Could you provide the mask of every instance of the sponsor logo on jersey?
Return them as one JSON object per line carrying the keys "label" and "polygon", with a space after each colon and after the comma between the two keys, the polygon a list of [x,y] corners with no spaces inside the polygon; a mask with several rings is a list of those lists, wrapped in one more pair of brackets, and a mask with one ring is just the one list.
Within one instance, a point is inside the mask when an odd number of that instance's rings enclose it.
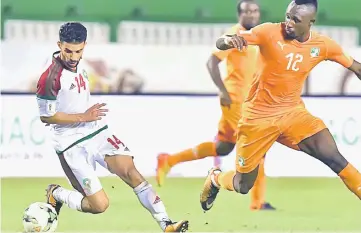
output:
{"label": "sponsor logo on jersey", "polygon": [[69,89],[70,90],[74,89],[76,87],[75,84],[72,83]]}

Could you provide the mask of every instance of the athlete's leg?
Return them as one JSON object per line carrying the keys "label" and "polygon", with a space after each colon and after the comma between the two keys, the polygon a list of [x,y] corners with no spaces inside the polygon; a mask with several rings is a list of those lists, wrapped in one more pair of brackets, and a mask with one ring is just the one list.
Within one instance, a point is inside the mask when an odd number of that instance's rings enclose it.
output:
{"label": "athlete's leg", "polygon": [[[164,204],[153,188],[151,184],[148,183],[136,168],[131,153],[124,143],[120,141],[117,137],[107,132],[108,138],[104,138],[103,143],[99,150],[99,153],[106,164],[106,166],[111,173],[115,174],[131,187],[138,198],[143,207],[146,208],[157,222],[163,231],[168,232],[180,232],[188,230],[188,221],[172,222],[168,216]],[[103,161],[97,160],[101,163]]]}
{"label": "athlete's leg", "polygon": [[159,186],[163,186],[166,176],[172,167],[180,163],[184,162],[197,160],[209,157],[221,156],[225,156],[231,153],[235,145],[236,139],[235,133],[237,128],[237,124],[240,118],[241,109],[241,105],[237,103],[232,104],[230,108],[226,107],[222,107],[222,116],[220,120],[218,128],[218,133],[215,142],[204,142],[194,147],[171,155],[167,154],[161,154],[158,156],[157,171],[157,181]]}
{"label": "athlete's leg", "polygon": [[177,223],[172,222],[168,216],[164,205],[162,201],[159,196],[156,192],[152,187],[152,185],[147,182],[135,167],[132,156],[126,155],[113,155],[111,156],[106,156],[105,160],[108,166],[109,171],[110,171],[118,176],[133,189],[143,207],[147,209],[158,223],[163,231],[170,232],[177,232],[184,231],[188,229],[188,221],[181,221]]}
{"label": "athlete's leg", "polygon": [[47,196],[49,204],[53,205],[59,213],[62,203],[65,203],[69,208],[84,212],[96,214],[104,212],[109,207],[109,200],[101,185],[92,165],[87,162],[89,155],[85,148],[80,146],[76,146],[59,155],[59,159],[62,167],[67,177],[75,190],[69,190],[59,186],[60,185],[50,185],[47,190]]}
{"label": "athlete's leg", "polygon": [[252,189],[251,190],[251,200],[250,209],[253,210],[276,210],[276,208],[270,204],[271,203],[265,201],[266,185],[265,164],[265,160],[266,156],[264,156],[261,160],[258,169],[258,175]]}
{"label": "athlete's leg", "polygon": [[253,186],[257,177],[259,167],[259,163],[272,145],[276,141],[280,134],[278,127],[273,125],[270,121],[263,121],[261,122],[256,122],[250,123],[244,122],[240,122],[240,126],[238,131],[236,148],[237,150],[236,167],[236,171],[223,172],[217,168],[211,169],[208,175],[203,188],[200,199],[201,205],[204,210],[208,210],[211,208],[220,188],[226,189],[230,191],[235,191],[242,194],[247,194]]}
{"label": "athlete's leg", "polygon": [[331,134],[321,119],[313,116],[305,109],[299,109],[285,117],[285,124],[282,128],[284,139],[290,143],[291,147],[295,147],[319,160],[325,164],[337,174],[338,174],[349,189],[361,199],[361,174],[341,155]]}
{"label": "athlete's leg", "polygon": [[351,191],[361,200],[361,174],[343,157],[339,151],[335,142],[331,134],[328,129],[323,129],[323,130],[301,141],[298,145],[301,150],[306,153],[319,160],[325,164],[337,174],[338,174],[350,191]]}

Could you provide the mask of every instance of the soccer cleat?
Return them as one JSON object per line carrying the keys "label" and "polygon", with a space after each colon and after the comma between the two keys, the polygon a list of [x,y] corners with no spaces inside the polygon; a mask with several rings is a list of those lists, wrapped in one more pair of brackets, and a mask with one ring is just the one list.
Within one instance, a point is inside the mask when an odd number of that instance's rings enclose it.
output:
{"label": "soccer cleat", "polygon": [[54,184],[50,184],[45,191],[46,191],[47,203],[54,207],[58,215],[59,215],[60,210],[63,204],[63,203],[56,200],[53,194],[54,190],[62,186]]}
{"label": "soccer cleat", "polygon": [[251,210],[255,211],[264,210],[275,210],[277,209],[270,204],[271,203],[266,202],[264,203],[259,206],[252,205],[251,208]]}
{"label": "soccer cleat", "polygon": [[186,232],[188,230],[189,222],[186,220],[182,220],[178,222],[174,222],[170,221],[166,222],[166,227],[164,231],[165,232]]}
{"label": "soccer cleat", "polygon": [[167,154],[159,154],[157,158],[157,163],[156,176],[156,180],[158,184],[158,186],[163,186],[164,184],[165,178],[169,172],[171,168],[168,164],[168,159],[169,155]]}
{"label": "soccer cleat", "polygon": [[262,204],[260,210],[276,210],[276,208],[269,203],[267,202],[266,202]]}
{"label": "soccer cleat", "polygon": [[200,200],[201,206],[204,211],[207,211],[211,209],[218,193],[220,189],[220,188],[215,185],[212,180],[212,176],[214,176],[214,172],[221,172],[221,170],[217,168],[212,168],[208,173],[208,175],[204,184],[203,189],[200,196]]}

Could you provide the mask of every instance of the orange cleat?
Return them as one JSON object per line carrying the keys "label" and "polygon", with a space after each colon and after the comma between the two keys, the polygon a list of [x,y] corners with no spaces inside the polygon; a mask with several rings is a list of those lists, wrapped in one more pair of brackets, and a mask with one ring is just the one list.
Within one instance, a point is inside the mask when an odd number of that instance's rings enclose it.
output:
{"label": "orange cleat", "polygon": [[168,164],[168,160],[169,156],[168,154],[159,154],[157,158],[157,164],[156,175],[156,179],[158,186],[163,186],[165,181],[165,179],[171,168]]}
{"label": "orange cleat", "polygon": [[167,225],[164,231],[165,232],[186,232],[188,230],[189,222],[186,220],[182,220],[178,222],[171,222],[167,223]]}

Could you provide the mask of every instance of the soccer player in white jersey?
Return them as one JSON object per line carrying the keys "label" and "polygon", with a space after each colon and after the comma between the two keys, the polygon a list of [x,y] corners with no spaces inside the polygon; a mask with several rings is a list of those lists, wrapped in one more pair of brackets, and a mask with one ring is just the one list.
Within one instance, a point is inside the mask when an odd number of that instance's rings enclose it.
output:
{"label": "soccer player in white jersey", "polygon": [[158,223],[164,232],[185,232],[188,228],[188,221],[172,222],[168,216],[163,203],[152,187],[135,168],[131,152],[115,133],[110,130],[102,118],[108,111],[103,103],[90,106],[90,97],[89,84],[86,73],[82,67],[81,60],[87,37],[87,30],[81,23],[71,22],[61,26],[59,33],[59,40],[58,45],[61,50],[53,54],[52,63],[44,72],[39,79],[37,87],[37,99],[39,107],[41,121],[51,125],[54,137],[54,148],[57,153],[62,167],[67,177],[75,190],[68,190],[58,185],[52,184],[47,187],[47,202],[54,206],[58,214],[64,202],[71,209],[89,213],[96,214],[104,212],[109,207],[109,200],[95,172],[95,164],[99,164],[118,176],[132,188],[143,206],[147,209]]}

